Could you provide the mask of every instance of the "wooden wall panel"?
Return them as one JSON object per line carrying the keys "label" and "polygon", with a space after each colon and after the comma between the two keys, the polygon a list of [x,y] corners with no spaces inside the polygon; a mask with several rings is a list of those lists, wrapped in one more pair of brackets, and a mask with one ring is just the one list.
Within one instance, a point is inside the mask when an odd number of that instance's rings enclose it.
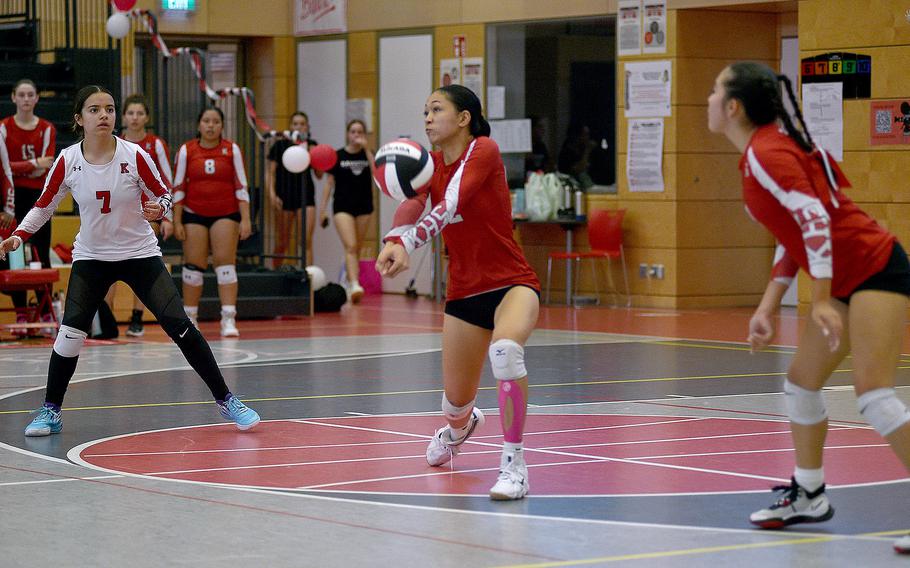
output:
{"label": "wooden wall panel", "polygon": [[[904,15],[909,6],[902,0],[801,0],[799,4],[799,34],[801,51],[818,50],[853,50],[858,46],[873,46],[910,44],[910,29]],[[876,69],[874,60],[873,65],[873,75]]]}
{"label": "wooden wall panel", "polygon": [[676,155],[676,175],[678,188],[677,192],[679,201],[694,200],[741,200],[741,184],[738,166],[740,155],[731,144],[729,153],[680,153]]}
{"label": "wooden wall panel", "polygon": [[773,257],[773,250],[769,247],[756,247],[754,248],[703,249],[682,249],[678,251],[679,265],[677,279],[677,295],[684,296],[737,295],[762,294],[767,283]]}
{"label": "wooden wall panel", "polygon": [[677,56],[688,58],[715,58],[777,60],[779,49],[777,41],[778,18],[774,14],[739,11],[732,12],[717,10],[677,10]]}
{"label": "wooden wall panel", "polygon": [[740,247],[769,247],[774,244],[763,227],[749,218],[744,209],[741,200],[731,201],[686,201],[677,203],[678,222],[677,248],[721,248],[730,249]]}

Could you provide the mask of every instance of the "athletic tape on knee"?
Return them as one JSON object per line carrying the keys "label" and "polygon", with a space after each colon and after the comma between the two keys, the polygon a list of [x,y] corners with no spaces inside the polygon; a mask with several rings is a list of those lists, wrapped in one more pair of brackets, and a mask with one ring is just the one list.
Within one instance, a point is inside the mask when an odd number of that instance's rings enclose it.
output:
{"label": "athletic tape on knee", "polygon": [[825,420],[827,416],[825,404],[821,391],[811,391],[785,380],[784,384],[785,404],[788,416],[791,422],[806,426],[817,424]]}
{"label": "athletic tape on knee", "polygon": [[511,380],[523,378],[528,374],[524,364],[524,352],[523,347],[514,341],[507,339],[500,339],[489,346],[489,356],[494,377],[498,380]]}
{"label": "athletic tape on knee", "polygon": [[880,388],[865,393],[857,399],[859,410],[869,424],[884,437],[889,435],[910,421],[910,411],[904,403],[897,397],[894,388]]}
{"label": "athletic tape on knee", "polygon": [[199,267],[191,264],[184,264],[182,271],[182,280],[186,285],[201,287],[204,281],[203,272]]}
{"label": "athletic tape on knee", "polygon": [[500,420],[505,442],[514,443],[522,442],[523,431],[527,409],[527,403],[522,389],[517,380],[498,380],[498,402],[500,413]]}
{"label": "athletic tape on knee", "polygon": [[231,284],[237,282],[237,275],[235,265],[223,265],[215,267],[217,282],[220,285]]}
{"label": "athletic tape on knee", "polygon": [[442,399],[442,410],[445,417],[448,421],[456,421],[464,418],[470,414],[474,408],[476,399],[472,400],[468,403],[459,407],[452,404],[443,392]]}
{"label": "athletic tape on knee", "polygon": [[86,332],[64,325],[60,325],[57,336],[54,343],[53,349],[59,356],[70,358],[77,357],[80,353],[85,340],[87,336]]}

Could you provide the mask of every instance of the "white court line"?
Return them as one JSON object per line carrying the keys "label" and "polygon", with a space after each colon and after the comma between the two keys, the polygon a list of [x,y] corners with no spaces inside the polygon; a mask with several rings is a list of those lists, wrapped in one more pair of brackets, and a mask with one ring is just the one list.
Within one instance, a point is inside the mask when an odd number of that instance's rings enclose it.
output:
{"label": "white court line", "polygon": [[[740,455],[762,453],[794,452],[792,448],[775,448],[773,449],[764,449],[735,451],[713,452],[682,454],[673,454],[646,456],[636,456],[635,459],[664,459],[681,458],[732,455]],[[888,443],[882,444],[868,444],[824,446],[823,450],[870,448],[889,447]]]}
{"label": "white court line", "polygon": [[0,483],[0,487],[18,486],[55,483],[77,481],[86,481],[106,479],[119,478],[125,477],[122,475],[106,475],[104,476],[78,477],[59,478],[40,480],[9,482]]}
{"label": "white court line", "polygon": [[[675,465],[646,462],[639,462],[633,459],[619,458],[613,458],[550,450],[545,450],[530,448],[525,448],[525,452],[532,452],[550,454],[576,458],[607,461],[621,463],[695,472],[778,482],[782,483],[788,481],[787,479],[724,471]],[[294,420],[297,422],[315,425],[372,432],[377,432],[416,437],[427,439],[432,436],[409,433],[335,424],[315,422],[304,420]],[[475,441],[470,439],[464,444],[482,445],[489,447],[501,448],[501,445]]]}

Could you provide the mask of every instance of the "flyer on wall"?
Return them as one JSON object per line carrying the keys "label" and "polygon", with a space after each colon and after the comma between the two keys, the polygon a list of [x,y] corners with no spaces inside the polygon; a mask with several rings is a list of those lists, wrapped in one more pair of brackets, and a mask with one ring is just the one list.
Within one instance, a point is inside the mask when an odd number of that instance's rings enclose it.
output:
{"label": "flyer on wall", "polygon": [[671,115],[671,87],[672,83],[671,62],[667,60],[641,62],[629,62],[625,64],[624,92],[625,96],[624,104],[626,117],[665,117]]}

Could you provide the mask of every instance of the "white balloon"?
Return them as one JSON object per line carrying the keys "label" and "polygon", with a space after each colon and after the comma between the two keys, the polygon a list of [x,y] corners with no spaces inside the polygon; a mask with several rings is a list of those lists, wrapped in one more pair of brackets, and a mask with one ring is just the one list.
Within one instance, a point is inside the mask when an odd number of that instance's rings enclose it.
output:
{"label": "white balloon", "polygon": [[282,163],[287,170],[293,173],[301,173],[310,165],[310,156],[308,151],[304,145],[296,144],[286,149],[282,156]]}
{"label": "white balloon", "polygon": [[319,266],[311,265],[305,268],[311,282],[311,289],[314,291],[321,289],[327,285],[327,280],[324,272]]}
{"label": "white balloon", "polygon": [[120,39],[124,37],[129,33],[130,27],[130,21],[129,17],[122,13],[117,12],[111,15],[108,19],[106,25],[106,31],[113,39]]}

